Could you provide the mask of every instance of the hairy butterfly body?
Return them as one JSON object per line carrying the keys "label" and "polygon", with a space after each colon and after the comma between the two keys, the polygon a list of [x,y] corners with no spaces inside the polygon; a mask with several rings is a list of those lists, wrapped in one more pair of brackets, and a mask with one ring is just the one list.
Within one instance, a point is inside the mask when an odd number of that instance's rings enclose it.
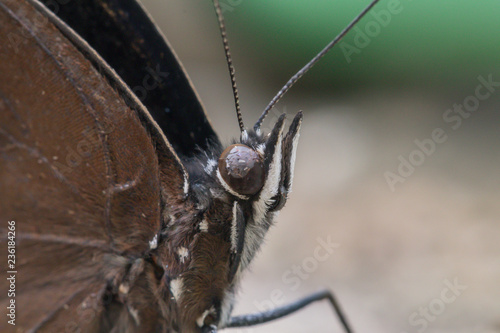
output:
{"label": "hairy butterfly body", "polygon": [[[339,310],[331,294],[319,293],[277,310],[259,315],[231,318],[235,289],[243,271],[248,267],[278,211],[284,206],[291,188],[302,113],[296,114],[289,128],[285,128],[285,115],[280,116],[270,133],[262,133],[260,125],[265,114],[307,69],[300,71],[273,101],[252,130],[243,129],[234,80],[232,76],[241,131],[240,141],[225,148],[213,130],[191,85],[171,48],[136,0],[45,1],[27,0],[0,0],[0,195],[1,243],[3,248],[15,247],[17,261],[9,269],[16,279],[16,330],[48,332],[205,332],[227,327],[245,326],[278,318],[317,300],[326,298]],[[230,71],[232,67],[220,9],[216,3]],[[7,221],[15,223],[14,245],[9,245]],[[2,320],[0,330],[5,331],[15,326]],[[11,300],[2,294],[1,306],[9,307]],[[8,291],[9,281],[4,279],[0,286]],[[349,326],[341,316],[346,331]]]}

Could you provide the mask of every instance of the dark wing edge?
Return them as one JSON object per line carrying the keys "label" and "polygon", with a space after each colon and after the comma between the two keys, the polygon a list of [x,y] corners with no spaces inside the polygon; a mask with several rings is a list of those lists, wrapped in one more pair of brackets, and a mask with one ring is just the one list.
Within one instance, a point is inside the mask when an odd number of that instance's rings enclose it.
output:
{"label": "dark wing edge", "polygon": [[146,107],[179,155],[189,157],[195,155],[199,149],[206,150],[211,145],[220,143],[197,94],[183,66],[167,40],[143,6],[137,0],[88,0],[86,1],[71,1],[53,8],[54,13],[75,30],[112,67]]}
{"label": "dark wing edge", "polygon": [[[35,0],[28,0],[34,7],[46,16],[62,33],[67,38],[79,49],[94,66],[101,73],[109,80],[111,85],[122,95],[125,101],[130,107],[136,111],[142,122],[145,127],[151,135],[154,141],[158,156],[162,183],[167,187],[166,195],[171,197],[166,199],[176,201],[187,196],[189,183],[188,174],[174,148],[162,129],[155,120],[153,116],[141,101],[131,90],[128,86],[117,73],[97,51],[80,35],[42,4]],[[74,3],[82,3],[79,1],[69,1],[67,5]],[[178,176],[182,174],[182,179]]]}

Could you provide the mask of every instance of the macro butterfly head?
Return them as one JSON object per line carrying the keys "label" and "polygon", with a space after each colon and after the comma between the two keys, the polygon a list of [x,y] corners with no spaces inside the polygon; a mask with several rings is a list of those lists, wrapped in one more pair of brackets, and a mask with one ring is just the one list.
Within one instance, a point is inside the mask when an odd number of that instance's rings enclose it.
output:
{"label": "macro butterfly head", "polygon": [[[196,220],[196,234],[192,238],[188,229],[186,234],[179,229],[179,221],[172,224],[170,215],[165,222],[166,226],[163,235],[167,238],[179,238],[179,243],[191,238],[193,242],[170,249],[177,257],[172,267],[188,265],[194,267],[188,272],[180,273],[180,277],[169,283],[171,292],[182,307],[185,302],[194,303],[206,298],[206,303],[189,317],[189,310],[184,314],[185,324],[197,322],[195,329],[206,329],[212,325],[220,328],[226,325],[230,315],[236,286],[244,269],[248,266],[258,250],[277,213],[283,208],[291,190],[294,166],[302,117],[302,113],[297,113],[287,131],[285,127],[285,114],[280,116],[270,133],[264,133],[259,129],[242,132],[239,142],[232,144],[225,149],[215,144],[209,152],[205,151],[198,157],[184,160],[190,179],[190,190],[187,200],[192,202],[193,212],[180,212],[180,221]],[[204,274],[209,268],[217,270],[214,279],[207,284]],[[175,276],[172,271],[167,276]]]}
{"label": "macro butterfly head", "polygon": [[220,156],[218,161],[217,178],[227,191],[242,200],[247,200],[258,195],[261,200],[265,200],[265,204],[275,210],[280,209],[284,204],[291,189],[293,174],[293,169],[302,118],[302,113],[298,113],[288,131],[288,133],[284,134],[284,114],[279,118],[271,133],[264,136],[260,130],[247,132],[243,131],[241,137],[241,142],[227,147]]}

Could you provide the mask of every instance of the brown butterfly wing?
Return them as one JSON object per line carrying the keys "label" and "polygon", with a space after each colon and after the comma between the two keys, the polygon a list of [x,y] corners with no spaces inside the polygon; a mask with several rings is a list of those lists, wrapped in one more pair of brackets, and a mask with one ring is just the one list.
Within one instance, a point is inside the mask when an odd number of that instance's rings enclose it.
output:
{"label": "brown butterfly wing", "polygon": [[118,73],[123,80],[136,94],[163,131],[178,155],[192,156],[215,145],[220,145],[220,141],[214,131],[197,95],[173,50],[138,0],[86,0],[82,1],[58,1],[60,5],[48,4],[54,1],[46,2],[56,15],[73,29],[98,52],[101,57]]}
{"label": "brown butterfly wing", "polygon": [[[54,24],[55,19],[26,0],[0,0],[0,219],[2,252],[7,253],[7,221],[16,221],[16,330],[38,329],[51,332],[94,331],[109,307],[106,303],[112,281],[123,277],[128,263],[143,256],[160,227],[160,179],[168,179],[172,196],[180,196],[186,179],[180,162],[139,103],[125,103],[122,84],[112,74],[105,77],[96,69],[95,62],[98,57],[90,49],[85,57],[81,52],[82,42],[78,45],[68,39]],[[0,295],[0,305],[5,309],[10,299],[3,291]],[[7,279],[1,279],[0,290],[8,290]],[[2,332],[12,327],[2,320],[0,326]],[[133,292],[144,293],[147,287],[138,285]],[[2,260],[3,272],[8,270]],[[150,318],[157,314],[151,310]],[[160,169],[159,162],[166,166]],[[142,274],[150,274],[147,269]]]}

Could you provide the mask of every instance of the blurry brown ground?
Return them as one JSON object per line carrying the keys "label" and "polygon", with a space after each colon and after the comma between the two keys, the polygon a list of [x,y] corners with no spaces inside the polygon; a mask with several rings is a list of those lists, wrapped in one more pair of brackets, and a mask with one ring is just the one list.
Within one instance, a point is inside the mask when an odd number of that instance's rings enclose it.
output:
{"label": "blurry brown ground", "polygon": [[[439,303],[447,279],[468,287],[431,322],[424,332],[442,332],[487,333],[500,332],[500,179],[498,174],[500,131],[500,89],[456,130],[442,120],[443,113],[455,103],[460,103],[475,90],[477,75],[489,75],[480,72],[457,88],[447,86],[446,93],[434,90],[413,90],[403,87],[388,89],[355,91],[340,98],[293,91],[277,108],[293,114],[301,108],[305,114],[297,160],[293,194],[267,238],[266,243],[243,282],[236,313],[256,312],[256,305],[270,300],[276,288],[283,293],[283,301],[291,301],[324,287],[333,290],[344,308],[356,332],[417,332],[421,326],[410,326],[409,317],[420,308]],[[218,38],[215,21],[203,21],[179,1],[172,1],[164,11],[151,0],[144,3],[153,6],[154,15],[186,66],[218,133],[225,142],[237,135],[237,125],[220,41],[210,42],[207,36]],[[280,321],[239,332],[340,332],[337,321],[327,303],[320,303]],[[413,141],[430,138],[433,128],[443,128],[449,138],[402,184],[397,184],[393,193],[382,175],[387,171],[397,172],[399,154],[406,157],[417,148]],[[268,78],[256,76],[252,69],[237,69],[247,127],[279,87],[266,85]],[[294,265],[300,265],[314,255],[318,237],[331,239],[340,245],[326,261],[320,262],[295,291],[281,277]]]}

